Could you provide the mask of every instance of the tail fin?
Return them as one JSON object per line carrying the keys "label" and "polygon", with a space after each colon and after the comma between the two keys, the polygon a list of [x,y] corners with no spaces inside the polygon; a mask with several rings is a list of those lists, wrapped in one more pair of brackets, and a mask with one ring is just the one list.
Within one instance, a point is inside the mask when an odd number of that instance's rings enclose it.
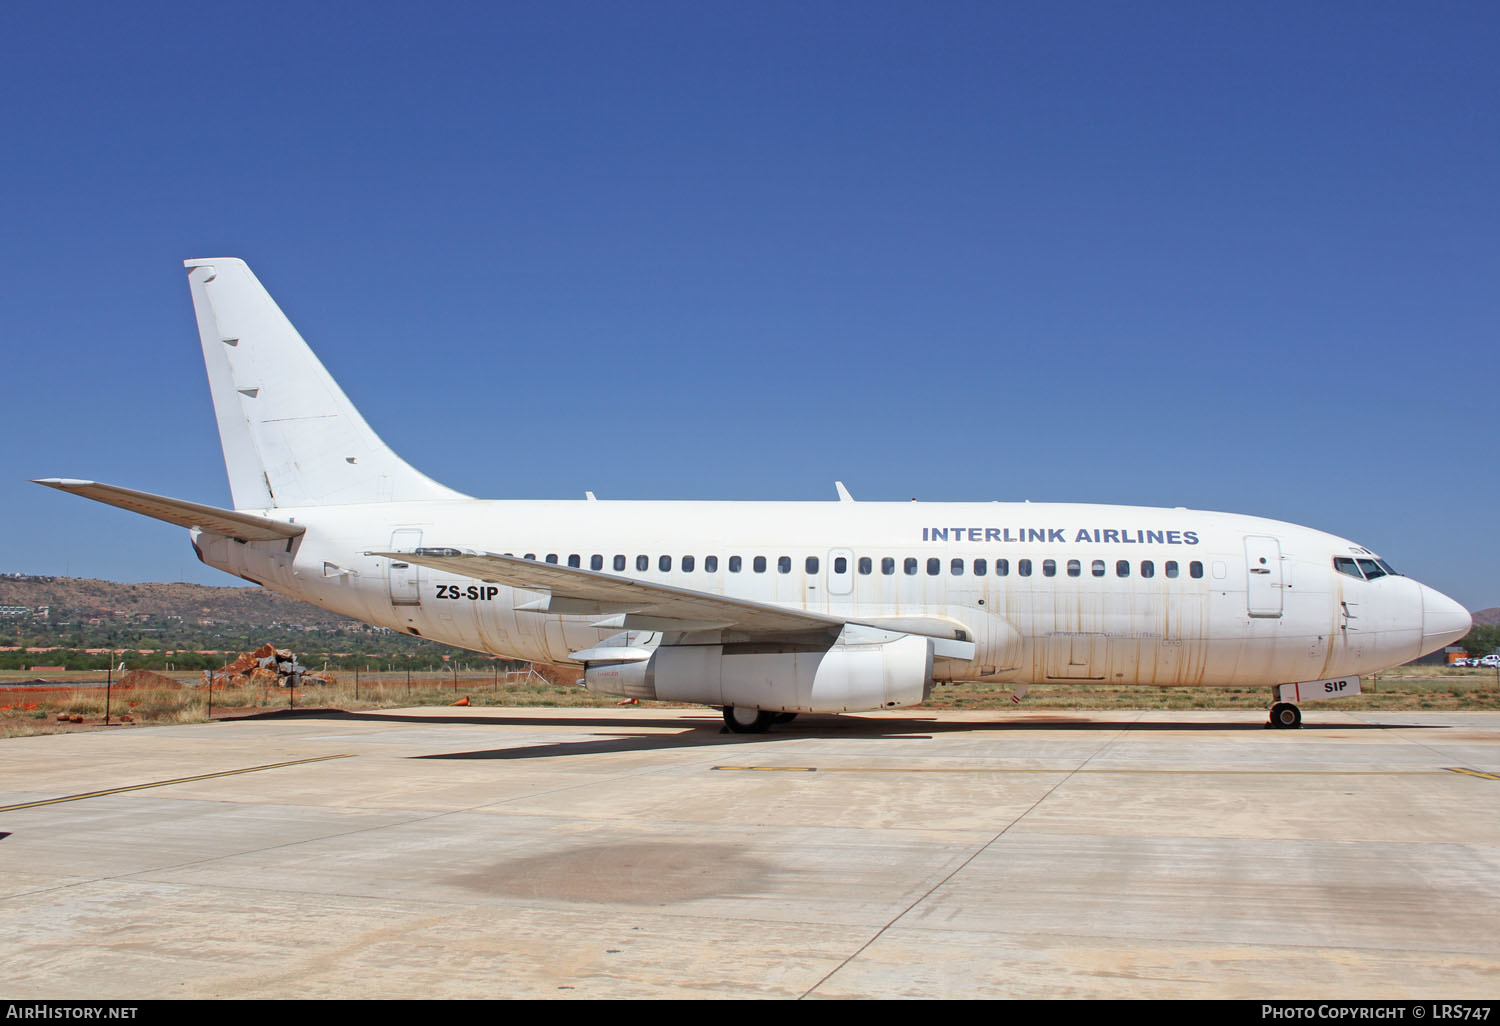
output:
{"label": "tail fin", "polygon": [[243,261],[229,257],[185,261],[235,509],[464,498],[405,463],[374,433]]}

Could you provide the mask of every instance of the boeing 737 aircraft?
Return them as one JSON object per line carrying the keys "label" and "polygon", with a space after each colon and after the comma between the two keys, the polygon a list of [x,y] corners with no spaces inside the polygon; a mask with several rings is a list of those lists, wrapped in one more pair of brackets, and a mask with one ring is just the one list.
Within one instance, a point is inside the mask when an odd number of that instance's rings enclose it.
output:
{"label": "boeing 737 aircraft", "polygon": [[981,680],[1027,685],[1050,682],[1168,685],[1266,685],[1275,726],[1298,726],[1301,702],[1358,693],[1360,675],[1411,660],[1464,636],[1472,625],[1468,612],[1448,597],[1397,572],[1377,554],[1342,537],[1259,517],[1184,509],[1065,504],[857,502],[840,483],[835,502],[479,501],[442,486],[399,459],[370,428],[242,260],[216,257],[185,262],[235,508],[223,509],[89,481],[50,478],[37,482],[187,528],[201,561],[267,588],[361,620],[479,652],[579,667],[584,686],[606,694],[719,706],[731,731],[756,732],[799,713],[852,712],[920,704],[938,681]]}

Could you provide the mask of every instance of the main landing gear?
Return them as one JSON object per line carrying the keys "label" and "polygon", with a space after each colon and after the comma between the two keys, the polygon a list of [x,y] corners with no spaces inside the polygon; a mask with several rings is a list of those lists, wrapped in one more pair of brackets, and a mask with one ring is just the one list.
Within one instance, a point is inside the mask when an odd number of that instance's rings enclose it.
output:
{"label": "main landing gear", "polygon": [[1269,718],[1269,726],[1280,729],[1294,729],[1301,727],[1302,717],[1299,707],[1294,704],[1285,702],[1277,702],[1271,708]]}
{"label": "main landing gear", "polygon": [[789,723],[797,717],[796,713],[779,712],[759,710],[754,708],[729,706],[723,708],[724,723],[729,731],[736,733],[763,733],[773,724]]}
{"label": "main landing gear", "polygon": [[764,733],[776,719],[777,713],[747,707],[727,706],[723,708],[724,722],[729,731],[736,733]]}

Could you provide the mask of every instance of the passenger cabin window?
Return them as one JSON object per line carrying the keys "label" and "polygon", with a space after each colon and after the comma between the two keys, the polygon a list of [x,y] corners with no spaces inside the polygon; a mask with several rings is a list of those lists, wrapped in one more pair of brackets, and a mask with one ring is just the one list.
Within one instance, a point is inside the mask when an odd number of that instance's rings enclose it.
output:
{"label": "passenger cabin window", "polygon": [[695,557],[691,555],[686,555],[681,558],[681,568],[683,572],[690,573],[694,571],[696,563]]}
{"label": "passenger cabin window", "polygon": [[1127,560],[1118,560],[1116,564],[1116,575],[1120,578],[1128,578],[1130,575],[1130,562]]}
{"label": "passenger cabin window", "polygon": [[559,560],[558,554],[553,553],[551,554],[547,554],[544,561],[551,564],[557,564]]}
{"label": "passenger cabin window", "polygon": [[1056,576],[1057,565],[1055,559],[1048,559],[1043,561],[1042,570],[1043,576],[1052,577]]}
{"label": "passenger cabin window", "polygon": [[973,574],[976,576],[987,576],[987,560],[984,558],[976,558],[973,562]]}
{"label": "passenger cabin window", "polygon": [[767,566],[767,558],[764,556],[755,556],[752,565],[754,573],[765,573]]}
{"label": "passenger cabin window", "polygon": [[995,560],[995,576],[1008,576],[1009,572],[1009,563],[1008,559],[1001,558]]}
{"label": "passenger cabin window", "polygon": [[1070,559],[1067,564],[1067,573],[1069,577],[1081,577],[1081,562],[1076,559]]}
{"label": "passenger cabin window", "polygon": [[950,568],[950,573],[954,576],[962,576],[964,573],[964,561],[960,558],[951,559]]}
{"label": "passenger cabin window", "polygon": [[577,554],[569,554],[567,561],[567,565],[573,568],[577,568],[581,567],[581,556]]}
{"label": "passenger cabin window", "polygon": [[596,571],[602,571],[604,563],[603,556],[599,554],[593,554],[590,559],[590,569]]}
{"label": "passenger cabin window", "polygon": [[815,556],[808,556],[805,561],[805,572],[810,575],[818,573],[819,569],[819,559]]}
{"label": "passenger cabin window", "polygon": [[779,557],[777,566],[779,574],[790,574],[792,562],[790,557],[784,555]]}
{"label": "passenger cabin window", "polygon": [[934,557],[927,559],[926,571],[929,576],[937,576],[941,571],[941,559]]}
{"label": "passenger cabin window", "polygon": [[649,569],[649,557],[646,555],[638,555],[636,558],[636,569],[643,572]]}
{"label": "passenger cabin window", "polygon": [[859,575],[870,575],[873,569],[873,565],[871,557],[860,557],[857,563],[857,567]]}
{"label": "passenger cabin window", "polygon": [[918,572],[918,560],[913,557],[909,557],[904,560],[903,567],[905,575],[916,575]]}
{"label": "passenger cabin window", "polygon": [[1144,578],[1150,578],[1154,577],[1155,570],[1153,561],[1146,560],[1141,562],[1140,575]]}
{"label": "passenger cabin window", "polygon": [[741,572],[742,564],[742,558],[737,555],[729,557],[727,570],[731,573],[737,573]]}
{"label": "passenger cabin window", "polygon": [[668,555],[661,555],[658,561],[659,570],[662,572],[670,572],[672,568],[672,558]]}
{"label": "passenger cabin window", "polygon": [[626,557],[622,554],[618,554],[613,557],[613,567],[616,572],[623,572],[626,568]]}
{"label": "passenger cabin window", "polygon": [[711,555],[704,558],[704,568],[705,572],[712,573],[717,572],[718,568],[718,557]]}
{"label": "passenger cabin window", "polygon": [[[848,564],[847,557],[839,556],[834,559],[833,566],[834,574],[843,575],[848,572]],[[816,560],[814,560],[814,573],[816,568]]]}
{"label": "passenger cabin window", "polygon": [[536,560],[536,553],[527,553],[523,555],[523,559],[534,561]]}
{"label": "passenger cabin window", "polygon": [[1029,559],[1020,559],[1017,563],[1017,572],[1019,576],[1028,577],[1032,575],[1032,561]]}
{"label": "passenger cabin window", "polygon": [[1179,569],[1177,561],[1167,561],[1165,564],[1165,576],[1169,578],[1177,578],[1179,575]]}
{"label": "passenger cabin window", "polygon": [[881,571],[883,575],[893,575],[895,572],[895,559],[892,557],[883,557],[881,563]]}
{"label": "passenger cabin window", "polygon": [[1203,564],[1198,561],[1192,561],[1189,566],[1190,577],[1198,579],[1203,577]]}

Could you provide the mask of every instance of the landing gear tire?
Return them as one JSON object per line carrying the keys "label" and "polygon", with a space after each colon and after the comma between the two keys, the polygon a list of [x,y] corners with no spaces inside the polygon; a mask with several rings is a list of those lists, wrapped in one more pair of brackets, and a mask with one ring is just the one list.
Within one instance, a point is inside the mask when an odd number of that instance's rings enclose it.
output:
{"label": "landing gear tire", "polygon": [[1300,709],[1296,705],[1289,703],[1277,703],[1272,706],[1270,713],[1270,726],[1280,729],[1291,729],[1300,728],[1302,720]]}
{"label": "landing gear tire", "polygon": [[773,721],[776,724],[782,724],[789,723],[796,719],[798,714],[789,712],[775,714]]}
{"label": "landing gear tire", "polygon": [[727,728],[733,733],[764,733],[775,720],[778,714],[774,712],[764,711],[749,707],[737,707],[731,706],[723,708],[724,721]]}

